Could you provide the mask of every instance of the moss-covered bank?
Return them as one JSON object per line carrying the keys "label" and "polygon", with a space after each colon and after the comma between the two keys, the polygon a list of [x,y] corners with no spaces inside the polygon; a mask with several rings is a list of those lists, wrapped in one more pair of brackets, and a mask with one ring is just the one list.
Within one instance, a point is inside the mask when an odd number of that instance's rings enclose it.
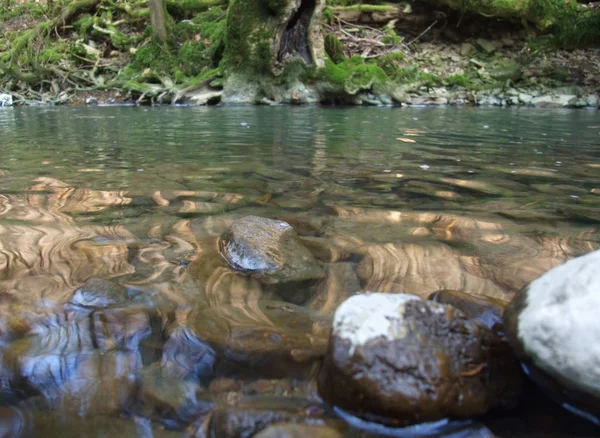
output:
{"label": "moss-covered bank", "polygon": [[91,96],[103,101],[150,103],[215,103],[219,102],[296,103],[316,102],[366,104],[415,103],[452,103],[535,104],[536,97],[570,95],[569,106],[584,106],[582,101],[594,103],[600,76],[599,63],[600,10],[593,5],[561,0],[431,0],[427,2],[364,2],[343,0],[165,0],[168,36],[165,43],[153,37],[147,0],[64,0],[50,3],[0,4],[0,93],[10,94],[16,103],[74,103]]}

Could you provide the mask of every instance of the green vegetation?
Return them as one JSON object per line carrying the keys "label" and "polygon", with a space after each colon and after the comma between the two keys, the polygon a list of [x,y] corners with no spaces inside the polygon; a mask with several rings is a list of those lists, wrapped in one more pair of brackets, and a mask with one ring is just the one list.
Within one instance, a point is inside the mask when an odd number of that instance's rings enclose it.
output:
{"label": "green vegetation", "polygon": [[[263,78],[273,87],[296,81],[311,83],[322,81],[350,95],[361,92],[380,91],[396,86],[465,88],[471,90],[527,83],[532,79],[522,71],[523,58],[563,47],[569,48],[600,45],[600,10],[585,7],[571,0],[430,0],[427,8],[454,9],[474,23],[481,19],[483,29],[490,18],[513,24],[516,33],[524,29],[532,35],[527,47],[518,60],[512,60],[496,47],[487,51],[474,49],[469,58],[475,65],[461,66],[461,74],[444,77],[442,59],[438,57],[413,65],[414,47],[403,39],[404,31],[397,31],[396,21],[353,25],[336,19],[336,14],[355,11],[370,16],[404,8],[399,0],[328,0],[321,17],[323,39],[316,44],[316,50],[322,52],[318,68],[300,59],[288,59],[278,44],[287,23],[283,21],[290,0],[156,0],[165,10],[166,38],[157,38],[147,0],[54,0],[47,3],[17,3],[13,0],[0,0],[0,88],[13,91],[30,90],[32,96],[50,90],[56,95],[66,89],[124,89],[136,95],[189,87],[217,77],[220,86],[232,72],[258,84]],[[548,67],[544,84],[568,83],[570,72]],[[315,48],[307,41],[309,52]],[[350,54],[364,54],[366,59]],[[368,46],[359,47],[362,39]]]}
{"label": "green vegetation", "polygon": [[331,34],[326,34],[324,41],[325,50],[327,54],[335,64],[344,62],[347,58],[344,52],[344,47],[342,43],[335,35]]}

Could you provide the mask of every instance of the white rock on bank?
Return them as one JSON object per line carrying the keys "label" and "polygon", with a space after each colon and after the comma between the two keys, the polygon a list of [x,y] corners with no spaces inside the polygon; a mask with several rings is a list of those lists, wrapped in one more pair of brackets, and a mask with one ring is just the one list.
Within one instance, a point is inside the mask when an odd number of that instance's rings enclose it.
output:
{"label": "white rock on bank", "polygon": [[519,93],[518,98],[519,102],[526,105],[530,104],[533,98],[534,97],[530,95],[525,93]]}
{"label": "white rock on bank", "polygon": [[13,100],[12,95],[8,94],[0,94],[0,107],[12,106],[13,104]]}
{"label": "white rock on bank", "polygon": [[578,99],[576,95],[561,95],[555,96],[543,95],[545,96],[536,97],[532,99],[531,103],[536,106],[549,108],[554,107],[567,107],[574,106]]}

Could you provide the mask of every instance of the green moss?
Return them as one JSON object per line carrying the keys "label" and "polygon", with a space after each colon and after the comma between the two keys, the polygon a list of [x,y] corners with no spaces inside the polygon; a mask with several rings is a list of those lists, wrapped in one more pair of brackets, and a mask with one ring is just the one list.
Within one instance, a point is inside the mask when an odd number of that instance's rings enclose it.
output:
{"label": "green moss", "polygon": [[178,23],[174,26],[173,31],[173,37],[177,40],[183,40],[194,39],[195,35],[200,34],[201,30],[199,26],[192,21],[186,20]]}
{"label": "green moss", "polygon": [[73,23],[74,28],[79,34],[81,36],[85,38],[89,34],[93,27],[94,23],[94,18],[89,14],[85,14],[78,20]]}
{"label": "green moss", "polygon": [[287,0],[264,0],[270,12],[275,15],[278,15],[285,11],[285,9],[288,3]]}
{"label": "green moss", "polygon": [[338,10],[346,12],[351,12],[372,13],[385,13],[394,10],[396,7],[393,5],[383,5],[361,4],[357,4],[359,5],[343,6],[338,7]]}
{"label": "green moss", "polygon": [[419,75],[418,70],[416,66],[406,66],[408,67],[401,68],[397,70],[391,76],[393,81],[400,83],[409,83],[414,82],[418,79]]}
{"label": "green moss", "polygon": [[175,17],[182,18],[190,18],[197,14],[208,10],[214,7],[227,6],[228,0],[166,0],[166,7],[169,14]]}
{"label": "green moss", "polygon": [[333,62],[338,63],[344,62],[347,58],[344,52],[344,47],[341,41],[333,34],[326,34],[324,40],[324,46],[326,52]]}
{"label": "green moss", "polygon": [[402,42],[403,38],[401,36],[397,35],[394,29],[388,29],[382,41],[385,44],[396,45]]}
{"label": "green moss", "polygon": [[135,53],[133,59],[132,67],[136,68],[139,72],[145,69],[151,69],[158,72],[166,72],[170,71],[175,62],[173,55],[170,52],[160,45],[153,42],[139,48]]}
{"label": "green moss", "polygon": [[53,63],[57,63],[64,59],[66,54],[69,53],[69,45],[65,42],[59,42],[59,43],[51,45],[45,48],[39,54],[37,59],[39,63],[44,64]]}
{"label": "green moss", "polygon": [[225,32],[225,45],[223,67],[230,69],[241,69],[252,70],[258,74],[268,73],[274,56],[272,48],[276,27],[272,21],[273,16],[262,0],[232,0],[227,14],[227,22]]}
{"label": "green moss", "polygon": [[332,24],[334,21],[335,17],[333,12],[331,8],[327,7],[323,10],[323,11],[322,15],[324,20],[327,24]]}
{"label": "green moss", "polygon": [[376,90],[387,84],[388,78],[384,70],[375,64],[367,64],[360,56],[355,56],[342,63],[336,64],[329,60],[326,61],[326,65],[322,75],[323,79],[329,82],[343,87],[348,94],[355,94],[361,91]]}
{"label": "green moss", "polygon": [[466,88],[469,86],[470,80],[464,75],[454,75],[447,77],[445,81],[448,86],[451,87],[462,87]]}
{"label": "green moss", "polygon": [[205,53],[205,42],[192,40],[184,43],[179,50],[177,56],[177,66],[181,72],[183,72],[186,76],[190,77],[199,75],[202,71],[210,65],[210,59],[208,59]]}
{"label": "green moss", "polygon": [[431,73],[420,73],[418,76],[418,81],[422,83],[423,85],[424,86],[428,88],[432,88],[436,86],[440,86],[442,84],[442,80],[438,76]]}
{"label": "green moss", "polygon": [[206,43],[208,54],[214,65],[217,65],[223,55],[225,43],[226,17],[225,11],[218,7],[214,7],[207,11],[196,15],[191,21],[199,28],[198,34]]}
{"label": "green moss", "polygon": [[404,60],[404,54],[401,52],[393,52],[375,59],[373,62],[384,70],[388,76],[392,77],[400,67],[400,63]]}

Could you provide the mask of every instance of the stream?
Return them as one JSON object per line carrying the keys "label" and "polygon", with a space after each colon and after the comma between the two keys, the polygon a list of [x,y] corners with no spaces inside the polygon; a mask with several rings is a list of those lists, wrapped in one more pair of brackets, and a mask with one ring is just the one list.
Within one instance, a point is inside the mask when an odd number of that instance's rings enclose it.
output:
{"label": "stream", "polygon": [[[598,428],[566,412],[532,386],[519,410],[422,429],[396,430],[349,419],[321,401],[314,384],[336,307],[358,291],[403,292],[425,297],[445,288],[507,301],[524,286],[560,263],[600,248],[600,115],[597,111],[463,108],[343,108],[289,107],[197,108],[169,107],[0,108],[0,437],[239,437],[253,436],[270,423],[297,423],[296,436],[383,436],[472,437],[599,436]],[[282,220],[293,226],[305,247],[324,265],[324,279],[285,292],[228,268],[219,253],[218,237],[237,220],[249,215]]]}

